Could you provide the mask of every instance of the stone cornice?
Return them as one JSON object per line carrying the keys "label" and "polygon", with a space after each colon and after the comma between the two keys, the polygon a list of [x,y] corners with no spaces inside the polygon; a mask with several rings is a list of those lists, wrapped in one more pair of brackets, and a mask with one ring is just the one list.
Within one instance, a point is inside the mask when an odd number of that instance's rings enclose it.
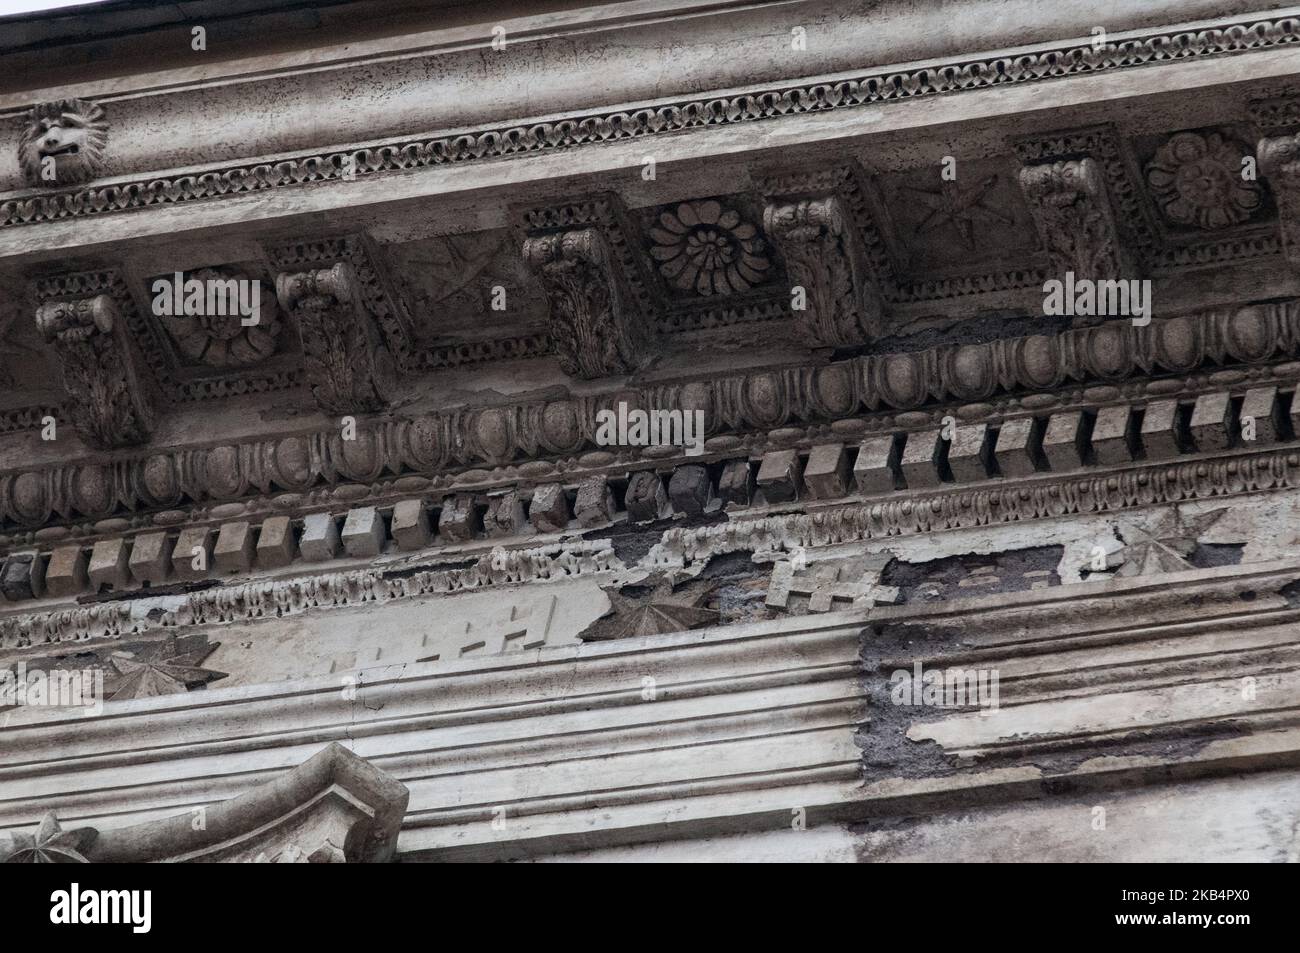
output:
{"label": "stone cornice", "polygon": [[619,404],[658,410],[703,410],[712,460],[763,452],[767,449],[928,426],[950,411],[968,423],[1034,415],[1065,402],[1094,406],[1119,399],[1166,398],[1251,382],[1287,385],[1297,370],[1292,361],[1271,369],[1271,363],[1293,357],[1300,346],[1300,307],[1292,301],[1219,309],[1155,321],[1143,328],[1120,321],[1058,333],[852,358],[819,366],[780,367],[563,399],[457,410],[415,417],[359,419],[355,440],[344,440],[338,429],[296,432],[215,446],[161,448],[0,472],[0,520],[9,528],[48,526],[53,519],[101,521],[137,511],[167,512],[166,526],[188,518],[175,508],[196,503],[220,505],[281,491],[290,510],[327,504],[331,497],[312,497],[324,487],[339,486],[343,499],[358,500],[373,492],[365,486],[392,482],[393,492],[455,490],[518,482],[574,481],[591,472],[617,472],[681,459],[681,447],[601,448],[594,443],[598,410]]}
{"label": "stone cornice", "polygon": [[[857,687],[860,620],[843,613],[829,616],[514,653],[507,657],[417,664],[366,673],[354,693],[344,693],[336,677],[109,703],[99,718],[26,708],[14,711],[5,738],[25,755],[0,767],[0,830],[25,830],[52,810],[66,826],[93,824],[106,835],[141,818],[175,814],[241,794],[337,740],[409,788],[411,796],[397,848],[401,852],[507,840],[513,835],[493,829],[494,807],[503,809],[512,831],[561,821],[591,807],[593,795],[605,807],[701,805],[726,794],[734,811],[785,798],[784,817],[807,797],[851,793],[861,773],[853,735],[866,714]],[[476,770],[483,781],[470,799],[450,789],[464,770]],[[108,770],[117,778],[109,807],[100,773]],[[158,744],[139,744],[145,733]],[[656,689],[647,697],[647,676]]]}
{"label": "stone cornice", "polygon": [[[1187,625],[1202,603],[1232,624],[1233,640],[1218,643],[1219,663],[1229,665],[1281,619],[1276,593],[1296,580],[1294,563],[1277,562],[1164,575],[1159,581],[1118,579],[1019,593],[1003,615],[1015,631],[1014,614],[1035,611],[1028,632],[1040,658],[1082,649],[1079,635],[1093,637],[1087,661],[1068,670],[1077,688],[1121,648],[1170,707],[1130,704],[1122,684],[1088,698],[1062,697],[1040,714],[1036,699],[1011,699],[991,718],[963,709],[913,721],[912,734],[939,740],[949,755],[946,766],[898,777],[864,760],[858,748],[889,728],[868,721],[870,687],[888,676],[861,659],[881,651],[873,623],[923,625],[941,615],[965,623],[997,608],[989,598],[798,617],[742,625],[516,653],[503,657],[371,668],[349,694],[331,677],[108,703],[100,716],[38,708],[16,709],[6,733],[24,759],[0,764],[0,829],[27,831],[50,809],[68,826],[95,825],[109,838],[141,819],[171,815],[240,795],[338,740],[411,791],[398,842],[398,857],[431,859],[512,857],[643,839],[648,828],[683,836],[790,827],[792,811],[805,810],[808,823],[912,813],[1038,795],[1063,784],[1096,791],[1155,780],[1296,765],[1300,734],[1289,724],[1299,704],[1287,671],[1261,675],[1259,699],[1247,698],[1213,671],[1190,679],[1167,654],[1172,642],[1191,650]],[[1170,755],[1129,751],[1077,761],[1078,745],[1137,739],[1181,716],[1204,735]],[[1158,589],[1164,602],[1184,606],[1168,627],[1104,626]],[[960,755],[1017,757],[1011,765],[974,769],[955,760]],[[1019,731],[1030,714],[1041,719],[1015,751],[1002,743],[1002,732]],[[1235,722],[1256,732],[1239,738],[1213,732]],[[482,779],[469,798],[458,782],[466,771]],[[993,638],[986,651],[1023,658]],[[1065,752],[1064,761],[1025,761]]]}
{"label": "stone cornice", "polygon": [[[1300,486],[1300,452],[1284,447],[1114,468],[989,481],[939,490],[894,492],[887,496],[854,494],[838,499],[809,500],[791,514],[788,504],[731,513],[728,521],[700,527],[670,527],[634,567],[625,567],[606,540],[571,540],[529,548],[497,548],[482,554],[486,541],[478,541],[465,555],[481,554],[465,569],[435,569],[432,553],[388,566],[359,569],[297,566],[296,572],[153,600],[148,613],[135,611],[128,600],[39,609],[0,617],[0,650],[39,649],[44,643],[120,637],[182,625],[242,623],[274,615],[287,615],[631,569],[654,571],[698,568],[716,556],[737,552],[780,554],[819,547],[1078,516],[1124,513],[1160,505],[1235,497]],[[440,562],[455,555],[444,549]],[[891,619],[895,610],[881,610]]]}
{"label": "stone cornice", "polygon": [[0,203],[0,228],[240,195],[308,184],[410,172],[416,169],[495,159],[635,138],[642,139],[691,129],[774,119],[788,115],[846,109],[943,94],[1138,67],[1194,57],[1254,51],[1290,44],[1300,35],[1300,19],[1257,17],[1229,20],[1191,30],[1146,30],[1096,48],[1089,42],[1055,43],[1020,53],[946,59],[902,71],[869,72],[801,84],[785,84],[711,98],[693,98],[621,109],[575,113],[570,116],[468,130],[458,134],[371,143],[348,149],[270,157],[254,163],[229,163],[177,175],[152,174],[65,192],[19,195]]}

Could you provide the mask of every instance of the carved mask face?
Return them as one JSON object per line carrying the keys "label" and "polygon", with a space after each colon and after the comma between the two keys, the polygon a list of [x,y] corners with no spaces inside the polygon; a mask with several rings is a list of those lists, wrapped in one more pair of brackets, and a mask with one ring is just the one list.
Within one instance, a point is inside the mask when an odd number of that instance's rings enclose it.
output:
{"label": "carved mask face", "polygon": [[95,177],[102,167],[107,135],[107,126],[103,109],[97,105],[79,100],[64,100],[38,106],[30,114],[19,148],[22,167],[29,184],[39,187],[54,187],[83,182]]}

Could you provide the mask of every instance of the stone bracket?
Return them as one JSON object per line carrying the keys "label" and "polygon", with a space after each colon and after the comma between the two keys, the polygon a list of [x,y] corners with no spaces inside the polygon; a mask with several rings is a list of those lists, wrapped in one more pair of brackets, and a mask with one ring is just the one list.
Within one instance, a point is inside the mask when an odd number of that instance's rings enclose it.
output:
{"label": "stone bracket", "polygon": [[101,294],[76,300],[46,301],[38,306],[35,320],[44,340],[54,347],[60,364],[66,400],[63,409],[85,441],[103,450],[146,442],[157,419],[152,390],[147,379],[141,373],[136,350],[129,337],[123,316],[112,296]]}
{"label": "stone bracket", "polygon": [[794,311],[799,339],[812,346],[844,347],[864,344],[877,335],[881,318],[881,292],[869,269],[868,261],[848,203],[834,191],[825,190],[801,195],[789,192],[791,186],[816,184],[785,175],[768,179],[769,188],[778,188],[767,195],[763,218],[765,231],[784,256],[793,285],[805,289],[804,309]]}
{"label": "stone bracket", "polygon": [[1257,151],[1260,170],[1267,178],[1277,200],[1279,215],[1279,224],[1283,254],[1291,265],[1300,265],[1300,133],[1293,132],[1288,134],[1263,138],[1258,142]]}
{"label": "stone bracket", "polygon": [[393,395],[397,367],[377,324],[362,300],[354,267],[342,261],[327,269],[278,274],[275,283],[280,306],[298,317],[307,378],[316,401],[327,413],[375,412],[387,406]]}
{"label": "stone bracket", "polygon": [[1025,165],[1019,173],[1020,184],[1049,257],[1051,273],[1059,277],[1070,271],[1077,278],[1100,280],[1134,278],[1137,274],[1133,261],[1124,245],[1101,165],[1091,156]]}
{"label": "stone bracket", "polygon": [[618,251],[627,244],[620,222],[605,202],[588,202],[557,209],[537,210],[527,215],[531,228],[521,248],[525,263],[539,276],[550,304],[549,335],[562,369],[569,375],[589,379],[629,373],[641,365],[649,354],[650,336],[645,314],[630,286],[627,264]]}

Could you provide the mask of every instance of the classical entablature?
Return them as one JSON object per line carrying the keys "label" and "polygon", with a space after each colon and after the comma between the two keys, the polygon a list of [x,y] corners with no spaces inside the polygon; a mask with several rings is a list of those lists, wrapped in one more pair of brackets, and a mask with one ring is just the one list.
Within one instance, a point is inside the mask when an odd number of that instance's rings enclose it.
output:
{"label": "classical entablature", "polygon": [[[322,2],[332,15],[309,29],[273,4],[234,15],[223,0],[203,0],[212,48],[195,54],[185,16],[108,10],[81,29],[36,17],[0,49],[0,99],[0,669],[96,675],[108,711],[177,753],[158,761],[92,716],[0,704],[0,733],[35,753],[0,772],[0,825],[26,859],[47,842],[87,860],[511,858],[789,829],[792,809],[831,826],[924,811],[1078,791],[1285,766],[1293,755],[1295,538],[1300,477],[1300,17],[1276,4],[1124,1],[1098,36],[1088,5],[1013,0],[993,19],[981,3],[562,3],[547,16],[518,16],[491,3],[453,23],[442,4]],[[1001,670],[1003,714],[886,710],[889,673],[916,663]],[[1125,314],[1049,307],[1052,284],[1136,289]],[[636,416],[699,429],[696,442],[629,437]],[[899,849],[886,837],[837,826],[849,851],[870,859]],[[186,304],[189,287],[230,289],[233,311]],[[1250,666],[1259,696],[1228,698],[1238,668]],[[200,737],[219,705],[228,736]],[[146,73],[137,61],[146,32],[157,54]]]}

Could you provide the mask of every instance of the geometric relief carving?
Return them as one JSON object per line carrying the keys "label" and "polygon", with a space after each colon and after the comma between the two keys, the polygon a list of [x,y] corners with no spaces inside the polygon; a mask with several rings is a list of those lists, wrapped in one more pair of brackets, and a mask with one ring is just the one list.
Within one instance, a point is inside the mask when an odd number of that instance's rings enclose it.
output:
{"label": "geometric relief carving", "polygon": [[806,293],[805,307],[794,311],[799,341],[814,346],[849,346],[867,343],[880,323],[880,295],[869,275],[857,231],[843,201],[834,194],[796,200],[770,199],[764,211],[764,228],[785,257],[793,286],[802,286]]}
{"label": "geometric relief carving", "polygon": [[107,124],[103,108],[94,103],[75,99],[68,99],[37,105],[27,116],[27,123],[19,143],[19,159],[26,180],[33,187],[55,187],[80,183],[94,178],[102,169],[107,137]]}
{"label": "geometric relief carving", "polygon": [[589,379],[629,373],[646,357],[645,333],[635,315],[619,269],[614,264],[609,242],[598,228],[587,227],[527,238],[523,245],[524,260],[540,277],[550,304],[549,328],[553,346],[564,373]]}
{"label": "geometric relief carving", "polygon": [[1260,139],[1257,151],[1260,170],[1267,176],[1278,201],[1282,246],[1286,258],[1292,265],[1300,265],[1300,133]]}
{"label": "geometric relief carving", "polygon": [[35,836],[19,834],[9,851],[0,850],[0,862],[36,861],[114,863],[239,862],[319,862],[382,863],[391,860],[410,795],[406,786],[338,743],[332,743],[301,765],[232,799],[163,819],[106,831],[88,827],[62,832],[52,813],[44,817]]}
{"label": "geometric relief carving", "polygon": [[45,302],[36,311],[36,324],[46,342],[52,345],[59,359],[67,399],[64,408],[84,440],[102,450],[141,443],[148,439],[156,418],[151,396],[141,378],[122,315],[113,299],[103,294],[81,300]]}
{"label": "geometric relief carving", "polygon": [[376,323],[363,303],[354,270],[349,263],[339,262],[329,269],[279,274],[276,279],[276,290],[281,307],[298,316],[304,359],[304,370],[315,400],[327,413],[376,412],[387,406],[393,395],[396,375],[395,364]]}
{"label": "geometric relief carving", "polygon": [[1021,186],[1050,259],[1052,272],[1059,275],[1072,272],[1075,277],[1096,280],[1132,278],[1135,273],[1123,247],[1101,166],[1096,160],[1087,157],[1025,166],[1019,174]]}

